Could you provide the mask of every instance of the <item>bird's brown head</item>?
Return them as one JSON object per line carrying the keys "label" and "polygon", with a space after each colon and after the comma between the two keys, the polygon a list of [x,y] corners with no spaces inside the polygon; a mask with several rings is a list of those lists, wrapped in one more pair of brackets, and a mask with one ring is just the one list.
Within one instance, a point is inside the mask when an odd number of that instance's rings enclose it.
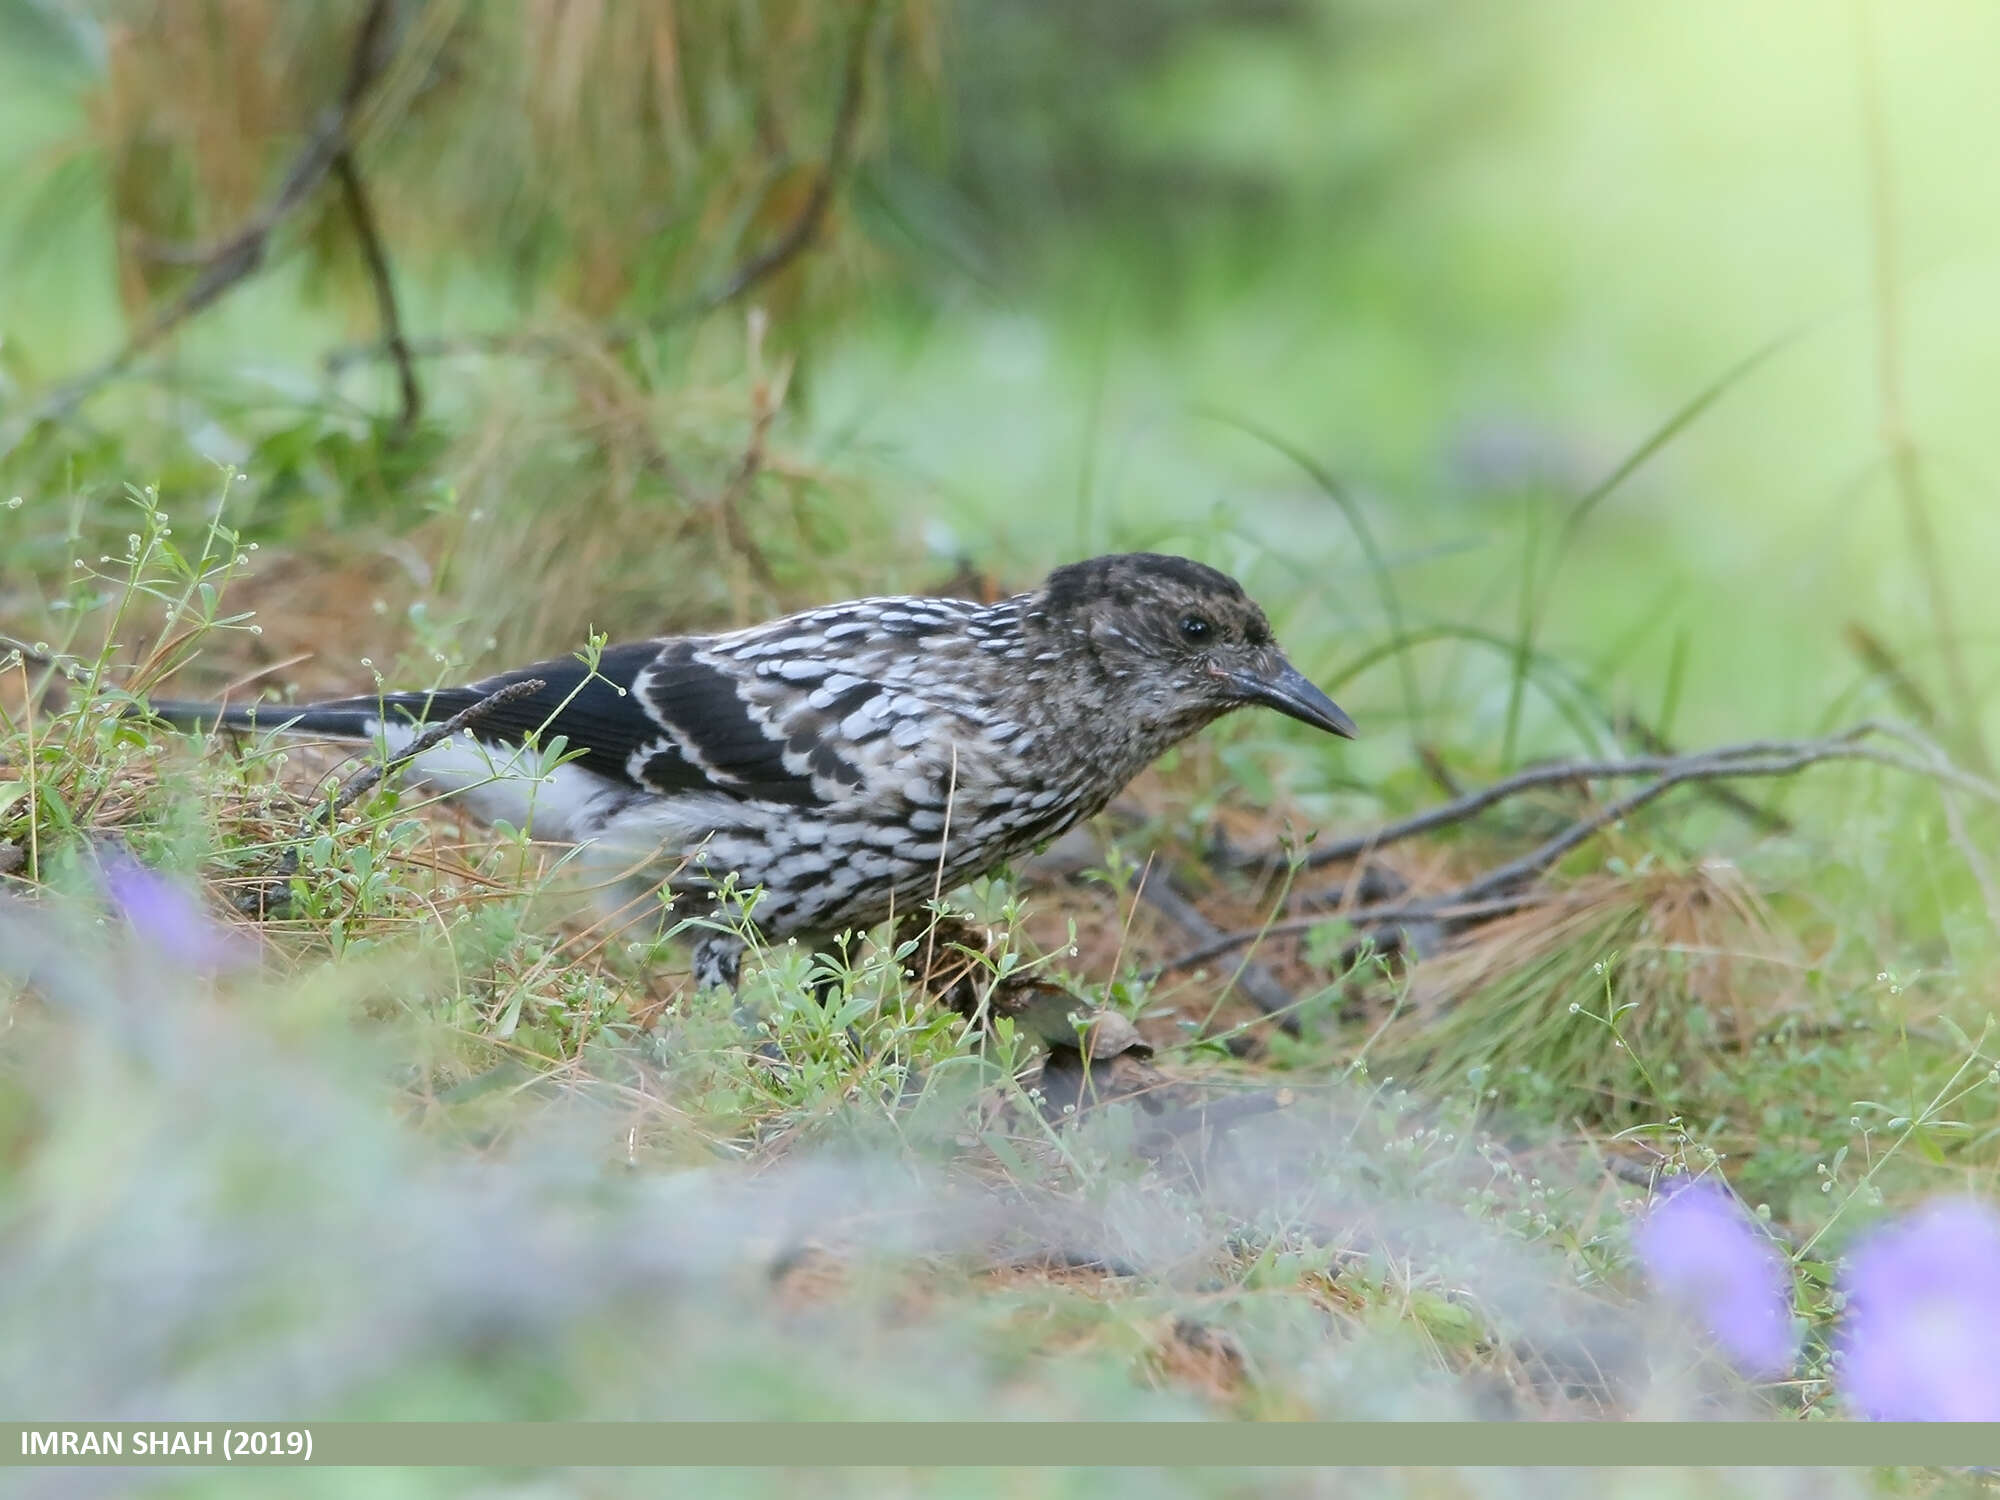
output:
{"label": "bird's brown head", "polygon": [[1330,698],[1293,667],[1275,642],[1266,615],[1231,576],[1195,561],[1161,554],[1133,553],[1097,557],[1054,570],[1040,591],[1040,611],[1052,629],[1086,644],[1125,709],[1174,739],[1239,706],[1263,705],[1319,729],[1350,739],[1357,732],[1352,721]]}

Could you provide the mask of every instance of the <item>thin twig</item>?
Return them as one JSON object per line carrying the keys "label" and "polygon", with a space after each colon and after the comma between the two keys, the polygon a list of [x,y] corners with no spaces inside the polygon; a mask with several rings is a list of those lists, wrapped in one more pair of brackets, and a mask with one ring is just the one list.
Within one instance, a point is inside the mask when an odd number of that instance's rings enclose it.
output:
{"label": "thin twig", "polygon": [[1463,786],[1458,781],[1436,746],[1428,742],[1419,742],[1413,747],[1423,770],[1446,797],[1456,797],[1463,794]]}
{"label": "thin twig", "polygon": [[406,435],[421,413],[422,395],[402,325],[390,264],[374,211],[350,147],[341,149],[333,164],[347,214],[360,245],[375,298],[384,343],[395,362],[401,402],[397,433]]}
{"label": "thin twig", "polygon": [[357,32],[339,99],[326,109],[270,201],[233,234],[206,253],[201,272],[180,296],[158,313],[113,356],[56,388],[0,437],[0,452],[5,452],[34,427],[64,417],[103,384],[121,374],[150,349],[262,267],[275,229],[314,194],[349,145],[353,122],[366,95],[390,60],[389,0],[372,0]]}
{"label": "thin twig", "polygon": [[[867,54],[881,0],[865,0],[849,37],[833,124],[819,170],[808,196],[790,222],[763,248],[691,298],[645,318],[605,326],[589,332],[588,338],[602,347],[620,348],[646,335],[700,319],[738,300],[785,267],[812,245],[822,229],[836,190],[850,165],[863,102]],[[545,332],[498,332],[408,341],[407,354],[416,360],[465,356],[562,356],[577,346],[577,335]],[[323,365],[329,377],[336,377],[353,364],[391,357],[392,351],[382,342],[334,349],[324,356]]]}
{"label": "thin twig", "polygon": [[713,502],[725,546],[743,556],[756,580],[768,592],[777,593],[779,585],[768,558],[743,519],[740,508],[764,467],[770,430],[788,388],[791,371],[790,360],[784,361],[774,379],[767,379],[763,370],[762,346],[767,324],[761,308],[752,308],[748,322],[749,362],[752,373],[752,404],[750,432],[738,464]]}
{"label": "thin twig", "polygon": [[1935,731],[1939,720],[1937,710],[1930,698],[1908,673],[1886,643],[1858,621],[1849,621],[1844,630],[1844,636],[1850,648],[1870,673],[1879,678],[1901,710],[1928,730]]}
{"label": "thin twig", "polygon": [[[1779,834],[1792,832],[1791,821],[1781,814],[1754,801],[1721,781],[1702,784],[1700,795],[1735,814],[1762,831]],[[1622,716],[1619,725],[1620,732],[1632,738],[1648,755],[1673,756],[1681,753],[1656,730],[1635,715]]]}
{"label": "thin twig", "polygon": [[74,681],[86,679],[89,675],[87,669],[58,655],[5,634],[0,634],[0,652],[11,653],[18,652],[25,661],[52,668]]}
{"label": "thin twig", "polygon": [[[58,679],[67,684],[89,684],[92,675],[87,668],[60,655],[0,633],[0,671],[12,665],[15,657],[19,657],[23,684],[30,699],[59,711],[66,703],[66,690],[58,685]],[[30,683],[27,671],[29,662],[44,669],[37,681]]]}
{"label": "thin twig", "polygon": [[1371,863],[1363,866],[1339,884],[1314,890],[1294,891],[1285,904],[1287,910],[1313,910],[1338,916],[1343,909],[1366,904],[1380,904],[1404,896],[1410,882],[1390,867]]}
{"label": "thin twig", "polygon": [[1396,905],[1358,907],[1345,914],[1323,914],[1274,922],[1265,927],[1222,934],[1209,942],[1168,959],[1142,976],[1150,982],[1166,974],[1184,971],[1241,948],[1261,938],[1300,936],[1324,926],[1337,916],[1345,916],[1354,926],[1380,930],[1402,923],[1421,921],[1469,922],[1507,915],[1531,903],[1532,897],[1522,894],[1473,903],[1457,902],[1441,907],[1427,901]]}
{"label": "thin twig", "polygon": [[[1203,945],[1224,937],[1224,931],[1209,920],[1171,875],[1142,882],[1138,897],[1188,934],[1189,938]],[[1262,965],[1252,960],[1245,962],[1234,975],[1234,986],[1267,1015],[1277,1016],[1280,1028],[1296,1034],[1300,1027],[1294,1011],[1298,1000]]]}
{"label": "thin twig", "polygon": [[494,711],[546,688],[544,679],[532,678],[506,685],[446,719],[426,727],[410,744],[392,756],[366,765],[340,785],[336,792],[306,820],[292,842],[285,848],[271,877],[246,891],[238,902],[242,909],[261,916],[269,910],[270,896],[297,871],[300,847],[321,827],[331,828],[343,812],[387,777]]}

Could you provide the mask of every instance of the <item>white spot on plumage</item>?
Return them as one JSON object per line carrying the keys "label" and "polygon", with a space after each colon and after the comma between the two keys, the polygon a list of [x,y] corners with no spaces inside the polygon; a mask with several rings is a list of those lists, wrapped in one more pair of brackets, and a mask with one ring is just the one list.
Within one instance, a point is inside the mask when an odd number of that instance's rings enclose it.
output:
{"label": "white spot on plumage", "polygon": [[[418,784],[454,795],[485,821],[503,821],[543,838],[579,842],[597,837],[631,792],[613,780],[566,761],[541,775],[541,752],[524,747],[481,741],[469,735],[455,736],[428,749],[411,762],[407,774]],[[414,741],[420,731],[412,725],[393,723],[375,726],[375,732],[392,753],[399,753]]]}

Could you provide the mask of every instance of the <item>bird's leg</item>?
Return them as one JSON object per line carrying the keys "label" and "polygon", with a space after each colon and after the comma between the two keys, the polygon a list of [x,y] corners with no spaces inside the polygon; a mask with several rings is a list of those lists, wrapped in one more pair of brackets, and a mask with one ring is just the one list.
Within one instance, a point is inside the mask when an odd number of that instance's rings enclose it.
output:
{"label": "bird's leg", "polygon": [[914,938],[917,949],[909,958],[907,976],[915,989],[971,1020],[979,1013],[992,976],[974,955],[990,953],[996,944],[995,934],[964,917],[928,913],[898,918],[889,941],[898,947]]}
{"label": "bird's leg", "polygon": [[743,940],[733,933],[710,933],[698,941],[692,953],[692,971],[697,991],[720,987],[733,993],[738,989],[741,961],[745,946]]}
{"label": "bird's leg", "polygon": [[808,987],[816,1002],[824,1008],[839,1000],[844,982],[841,972],[836,968],[819,974],[810,980]]}
{"label": "bird's leg", "polygon": [[[692,975],[697,995],[718,989],[725,992],[733,999],[732,1017],[746,1036],[755,1037],[760,1029],[760,1017],[743,1001],[740,990],[740,972],[745,942],[734,934],[714,932],[697,941],[692,953]],[[772,1043],[765,1041],[757,1051],[775,1050]]]}

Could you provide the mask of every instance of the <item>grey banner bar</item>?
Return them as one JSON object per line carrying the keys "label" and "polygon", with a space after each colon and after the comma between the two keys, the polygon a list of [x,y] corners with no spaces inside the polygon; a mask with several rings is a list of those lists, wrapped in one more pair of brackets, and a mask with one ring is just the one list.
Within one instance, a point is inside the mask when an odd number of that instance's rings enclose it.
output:
{"label": "grey banner bar", "polygon": [[1891,1424],[1776,1420],[1728,1423],[845,1422],[485,1423],[0,1423],[0,1463],[21,1465],[222,1466],[463,1466],[540,1468],[610,1466],[913,1466],[1490,1467],[2000,1466],[2000,1424]]}

